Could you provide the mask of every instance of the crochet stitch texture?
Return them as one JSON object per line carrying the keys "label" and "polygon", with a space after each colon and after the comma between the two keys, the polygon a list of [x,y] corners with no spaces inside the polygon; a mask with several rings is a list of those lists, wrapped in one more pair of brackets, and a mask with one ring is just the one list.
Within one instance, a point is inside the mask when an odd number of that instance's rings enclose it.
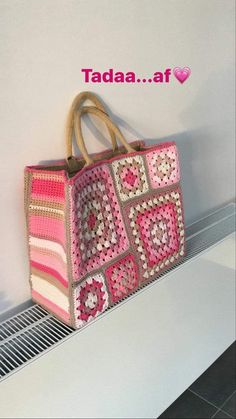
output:
{"label": "crochet stitch texture", "polygon": [[30,281],[33,300],[40,304],[66,323],[79,329],[101,314],[109,307],[125,298],[140,287],[157,278],[161,272],[172,266],[185,255],[185,238],[178,152],[174,142],[165,143],[149,147],[140,142],[142,146],[140,151],[127,154],[119,154],[115,157],[106,159],[106,152],[101,154],[101,160],[79,171],[70,178],[62,162],[52,169],[47,166],[37,166],[27,167],[25,171],[25,201],[29,241]]}

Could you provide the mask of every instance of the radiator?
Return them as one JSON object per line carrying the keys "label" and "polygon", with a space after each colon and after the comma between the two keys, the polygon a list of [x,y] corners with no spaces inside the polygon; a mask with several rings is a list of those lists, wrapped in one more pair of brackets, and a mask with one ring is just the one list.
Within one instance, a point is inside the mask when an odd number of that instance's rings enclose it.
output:
{"label": "radiator", "polygon": [[155,281],[123,300],[121,304],[113,307],[80,331],[75,331],[63,324],[36,304],[0,323],[0,417],[33,418],[65,417],[72,418],[157,418],[235,339],[235,283],[234,279],[235,205],[230,204],[187,228],[187,255],[182,263],[168,271]]}

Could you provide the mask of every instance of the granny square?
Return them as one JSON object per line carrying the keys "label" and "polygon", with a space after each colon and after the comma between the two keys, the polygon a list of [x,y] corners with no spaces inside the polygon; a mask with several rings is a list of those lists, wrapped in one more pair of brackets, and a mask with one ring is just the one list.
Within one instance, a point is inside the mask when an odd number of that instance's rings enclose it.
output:
{"label": "granny square", "polygon": [[108,306],[108,295],[103,275],[101,274],[97,274],[89,277],[76,287],[74,291],[75,318],[75,323],[78,328],[86,324],[95,318],[100,314],[105,311]]}
{"label": "granny square", "polygon": [[75,181],[71,193],[72,219],[72,251],[73,271],[74,279],[77,280],[87,273],[94,270],[121,254],[128,248],[129,244],[120,209],[115,192],[111,175],[107,166],[103,165],[86,172]]}
{"label": "granny square", "polygon": [[177,259],[184,254],[184,228],[182,215],[180,189],[175,191],[151,195],[141,199],[138,203],[130,205],[127,209],[127,214],[132,233],[134,246],[138,255],[138,259],[142,277],[140,281],[145,281],[149,279],[157,273],[167,267]]}
{"label": "granny square", "polygon": [[117,189],[121,200],[124,201],[139,196],[144,193],[148,191],[148,184],[145,172],[145,168],[142,156],[134,156],[132,157],[126,157],[112,162],[112,166],[114,174]]}
{"label": "granny square", "polygon": [[171,146],[164,147],[159,151],[149,151],[146,155],[147,164],[152,187],[157,188],[165,187],[173,184],[179,182],[180,178],[179,163],[178,158],[177,149],[175,145],[169,145]]}
{"label": "granny square", "polygon": [[105,270],[105,274],[107,282],[111,297],[112,302],[116,302],[128,295],[137,288],[138,284],[138,269],[135,260],[134,256],[132,254],[128,254],[128,255],[121,259],[117,261]]}

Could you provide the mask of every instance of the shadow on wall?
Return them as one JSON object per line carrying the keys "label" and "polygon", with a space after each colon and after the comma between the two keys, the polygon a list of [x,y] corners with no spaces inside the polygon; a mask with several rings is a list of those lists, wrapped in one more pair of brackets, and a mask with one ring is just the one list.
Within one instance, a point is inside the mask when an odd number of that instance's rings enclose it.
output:
{"label": "shadow on wall", "polygon": [[[175,141],[177,145],[180,159],[181,177],[181,182],[185,211],[185,216],[186,226],[200,218],[206,216],[213,210],[224,204],[225,202],[216,203],[216,195],[221,193],[220,188],[224,188],[224,181],[222,180],[221,161],[222,158],[228,159],[228,153],[226,150],[220,136],[221,126],[215,126],[214,131],[208,126],[203,127],[195,130],[178,133],[174,133],[167,137],[160,139],[154,138],[145,139],[146,143],[150,145],[168,141]],[[116,124],[131,134],[133,138],[142,139],[144,138],[126,122],[120,118],[114,117]],[[55,161],[42,161],[38,164],[46,164],[55,163]],[[109,147],[104,136],[102,142],[105,148]],[[97,128],[93,127],[91,130],[96,137]],[[227,182],[225,178],[225,187],[230,184],[230,175]],[[215,130],[219,132],[217,136]]]}
{"label": "shadow on wall", "polygon": [[12,302],[8,299],[4,293],[5,292],[0,292],[0,311],[3,312],[7,311],[7,308],[8,310],[11,305],[12,307]]}
{"label": "shadow on wall", "polygon": [[[182,177],[181,182],[183,190],[186,223],[190,224],[200,217],[206,216],[212,211],[232,199],[234,194],[233,187],[234,155],[234,118],[233,109],[234,91],[233,84],[234,78],[233,65],[213,73],[205,82],[194,97],[192,102],[179,116],[185,127],[184,132],[174,133],[165,138],[145,139],[149,145],[171,140],[176,141],[179,151]],[[84,122],[86,127],[106,149],[110,147],[110,143],[101,132],[100,128],[104,133],[104,124],[99,122],[99,128],[85,115]],[[127,136],[136,139],[144,139],[142,135],[121,118],[113,114],[107,106],[109,115]],[[77,157],[80,153],[74,139],[75,153]],[[229,84],[232,79],[232,86]]]}
{"label": "shadow on wall", "polygon": [[231,128],[231,133],[234,132],[234,121],[235,117],[234,112],[234,92],[235,78],[234,65],[233,60],[231,65],[224,67],[213,72],[208,77],[197,93],[193,98],[193,103],[180,114],[181,119],[186,125],[186,127],[206,126],[210,126],[213,128],[215,124],[219,125],[222,124],[227,128]]}
{"label": "shadow on wall", "polygon": [[[202,85],[198,92],[193,97],[192,103],[178,116],[183,123],[185,128],[183,132],[175,133],[163,138],[147,139],[148,144],[167,141],[175,141],[178,147],[181,167],[181,181],[184,199],[186,224],[190,224],[200,217],[204,217],[214,210],[234,199],[234,168],[235,164],[234,133],[234,68],[233,64],[213,72]],[[113,117],[117,123],[135,137],[143,139],[141,135],[120,118]],[[191,77],[198,77],[193,73]]]}
{"label": "shadow on wall", "polygon": [[3,293],[1,291],[0,294],[0,323],[19,313],[24,310],[25,310],[30,307],[34,304],[31,299],[27,300],[19,305],[13,306],[13,303],[6,299]]}
{"label": "shadow on wall", "polygon": [[[233,166],[233,159],[231,146],[225,147],[222,136],[228,129],[227,124],[218,123],[212,126],[206,125],[197,129],[173,134],[160,139],[154,138],[145,139],[147,144],[152,145],[162,142],[171,141],[175,141],[177,145],[180,159],[181,177],[181,182],[185,211],[185,219],[187,226],[199,218],[209,215],[214,210],[225,203],[224,199],[219,203],[221,193],[225,188],[229,188],[228,194],[233,196],[233,192],[230,188]],[[118,125],[138,139],[144,139],[142,135],[135,130],[120,118],[114,117],[114,119]],[[225,167],[222,168],[222,159],[225,159]],[[227,178],[223,179],[223,173],[227,173]],[[232,158],[231,164],[229,164],[229,157]],[[230,130],[227,135],[230,140]]]}
{"label": "shadow on wall", "polygon": [[186,208],[188,208],[187,218],[191,222],[200,217],[207,215],[213,210],[229,201],[234,199],[235,192],[234,185],[235,149],[234,137],[235,133],[234,96],[234,65],[232,61],[232,64],[221,68],[211,73],[194,97],[191,105],[179,115],[187,129],[183,134],[174,137],[179,147],[182,165],[183,183],[183,190],[185,197]]}

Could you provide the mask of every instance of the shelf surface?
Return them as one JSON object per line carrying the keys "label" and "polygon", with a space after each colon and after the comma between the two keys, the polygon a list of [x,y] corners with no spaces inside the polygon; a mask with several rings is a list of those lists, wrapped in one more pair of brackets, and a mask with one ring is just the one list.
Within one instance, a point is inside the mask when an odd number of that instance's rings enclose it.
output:
{"label": "shelf surface", "polygon": [[0,417],[29,418],[67,417],[72,418],[156,418],[235,340],[235,277],[234,273],[235,234],[232,233],[209,249],[197,255],[164,276],[160,282],[154,282],[130,299],[109,312],[89,326],[74,334],[65,341],[11,376],[1,383],[0,402]]}

